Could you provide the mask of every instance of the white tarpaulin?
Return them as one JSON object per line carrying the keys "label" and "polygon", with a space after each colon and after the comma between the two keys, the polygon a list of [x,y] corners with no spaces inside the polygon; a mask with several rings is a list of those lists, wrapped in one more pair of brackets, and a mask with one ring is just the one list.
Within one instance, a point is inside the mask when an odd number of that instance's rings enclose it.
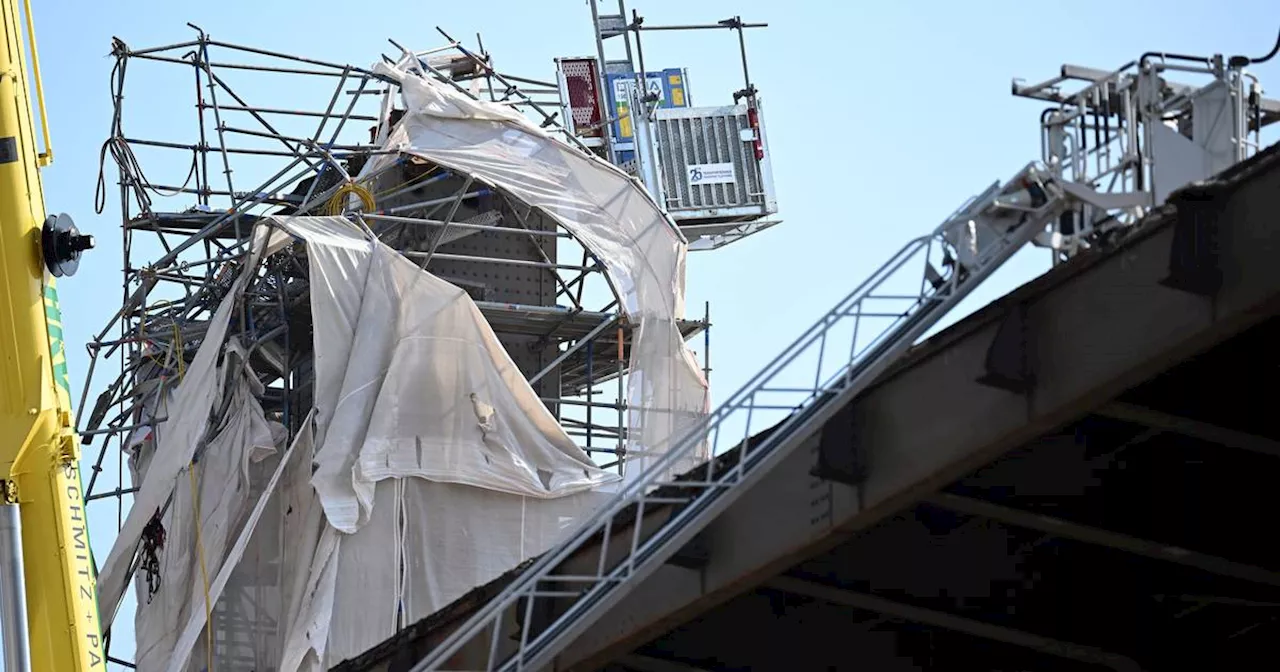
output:
{"label": "white tarpaulin", "polygon": [[307,244],[315,321],[317,440],[313,484],[327,521],[310,561],[310,585],[289,626],[282,670],[319,669],[353,656],[547,548],[570,530],[574,521],[599,497],[590,489],[618,478],[596,467],[564,432],[521,375],[470,298],[462,290],[423,271],[383,243],[366,241],[360,230],[341,218],[279,218],[274,223]]}
{"label": "white tarpaulin", "polygon": [[[363,651],[554,544],[602,497],[591,489],[619,478],[598,468],[567,436],[516,368],[473,302],[462,290],[427,273],[342,218],[280,218],[267,246],[266,226],[258,229],[256,249],[270,253],[292,238],[304,241],[309,261],[315,340],[315,437],[308,421],[290,449],[291,460],[271,456],[282,438],[265,419],[254,395],[261,391],[235,341],[206,340],[196,358],[224,349],[223,364],[199,376],[194,366],[173,392],[170,414],[179,402],[191,404],[160,425],[159,442],[141,487],[161,504],[172,497],[162,519],[169,537],[161,557],[162,587],[150,601],[141,585],[137,623],[139,670],[199,670],[208,655],[205,610],[220,614],[214,658],[252,661],[254,669],[320,670]],[[192,434],[199,448],[194,499],[186,466],[172,459],[164,428],[195,411],[206,416],[222,406],[223,395],[231,395],[220,423],[206,440]],[[137,545],[136,537],[118,539],[113,556]],[[228,295],[216,316],[228,315],[237,297]]]}
{"label": "white tarpaulin", "polygon": [[[257,525],[268,506],[299,442],[295,440],[272,471],[272,475],[252,500],[250,489],[254,483],[250,475],[250,465],[260,463],[275,452],[268,452],[260,439],[243,435],[244,430],[239,430],[243,438],[239,443],[242,448],[221,451],[235,458],[234,466],[239,466],[239,479],[233,478],[234,488],[228,488],[227,480],[217,480],[216,476],[225,475],[205,469],[202,476],[209,489],[224,491],[220,500],[201,491],[200,504],[208,500],[235,502],[233,506],[220,506],[219,510],[227,510],[222,520],[212,519],[222,525],[222,536],[215,545],[203,532],[194,539],[180,540],[212,557],[216,564],[200,567],[204,596],[193,590],[187,605],[185,620],[164,620],[138,628],[138,632],[153,635],[158,631],[164,633],[166,640],[182,628],[176,642],[164,641],[170,647],[150,646],[148,653],[163,652],[168,672],[179,672],[185,668],[202,629],[207,633],[207,616],[190,607],[202,603],[209,607],[218,604],[232,576],[236,574]],[[232,524],[242,521],[239,534],[231,545],[226,544]],[[251,426],[263,424],[259,407],[256,413],[238,414],[230,417],[249,417],[255,421]],[[142,664],[142,650],[139,646],[138,667],[158,666],[159,661]],[[141,617],[153,616],[154,608],[139,612]],[[164,599],[171,602],[178,593],[171,592]],[[215,445],[210,447],[211,451],[224,447]],[[255,502],[251,510],[247,506],[250,501]],[[183,512],[175,511],[173,515],[180,516]],[[201,645],[208,647],[207,639]]]}
{"label": "white tarpaulin", "polygon": [[312,641],[300,639],[301,649],[290,647],[286,664],[298,659],[314,661],[299,668],[284,666],[281,670],[323,670],[368,650],[396,633],[399,629],[437,612],[475,587],[495,579],[527,559],[545,551],[572,531],[577,521],[603,503],[608,495],[589,491],[554,499],[539,499],[455,484],[411,478],[383,480],[377,484],[372,519],[354,535],[338,534],[333,573],[321,576],[318,585],[329,591],[301,618],[303,623],[324,623],[324,627],[313,628],[313,636],[323,637],[321,650],[311,653]]}
{"label": "white tarpaulin", "polygon": [[552,498],[590,489],[617,477],[598,468],[564,431],[523,377],[470,297],[461,289],[426,272],[383,243],[366,241],[359,229],[342,218],[279,218],[275,221],[284,230],[308,243],[315,339],[315,399],[319,431],[314,482],[331,526],[351,534],[370,518],[375,482],[388,478],[416,476],[430,480],[463,484],[529,497]]}
{"label": "white tarpaulin", "polygon": [[223,369],[230,374],[230,387],[214,397],[216,403],[222,395],[229,394],[225,420],[202,448],[196,462],[176,484],[171,505],[163,517],[169,550],[161,559],[162,589],[149,601],[146,586],[139,586],[140,603],[151,602],[139,611],[135,623],[138,639],[136,663],[142,669],[158,669],[168,663],[184,624],[199,611],[199,623],[204,623],[205,581],[223,569],[235,528],[251,506],[249,466],[273,453],[278,440],[284,439],[283,427],[276,429],[266,419],[253,393],[262,391],[243,359],[244,351],[233,341],[229,346]]}
{"label": "white tarpaulin", "polygon": [[[557,543],[604,497],[599,491],[616,481],[573,443],[533,391],[466,292],[424,271],[341,217],[279,217],[255,229],[251,257],[212,318],[200,349],[178,386],[163,393],[152,453],[141,467],[141,490],[99,578],[102,612],[110,617],[118,606],[144,526],[160,510],[171,538],[163,550],[164,584],[150,604],[139,599],[139,670],[200,669],[208,655],[205,610],[214,613],[215,657],[246,669],[321,670],[357,654]],[[501,106],[477,103],[434,81],[397,70],[409,110],[387,144],[469,175],[543,211],[567,229],[603,263],[633,332],[628,390],[628,474],[640,473],[669,447],[670,440],[707,413],[707,386],[676,326],[683,311],[685,240],[642,188],[618,169],[570,148]],[[293,241],[306,245],[314,336],[314,409],[284,458],[258,403],[255,379],[225,343],[229,321],[261,259]],[[200,473],[192,498],[187,469],[197,454]],[[388,157],[380,154],[364,170],[377,170]]]}
{"label": "white tarpaulin", "polygon": [[[161,414],[168,417],[154,428],[155,450],[149,463],[140,467],[145,473],[129,513],[100,572],[98,582],[99,607],[104,619],[110,622],[124,594],[132,562],[144,528],[154,515],[165,506],[199,446],[203,445],[212,412],[222,393],[218,363],[222,356],[223,344],[236,299],[248,284],[249,272],[242,272],[233,283],[230,291],[210,320],[204,341],[178,385],[169,391]],[[247,268],[255,267],[263,249],[264,238],[255,237]]]}
{"label": "white tarpaulin", "polygon": [[[407,112],[387,140],[387,148],[411,154],[467,174],[543,211],[565,228],[603,263],[634,331],[628,390],[628,475],[638,475],[670,447],[668,442],[709,412],[707,383],[678,331],[676,321],[684,315],[683,292],[686,245],[682,235],[639,183],[612,165],[560,142],[511,109],[469,98],[445,84],[412,72],[412,68],[378,64],[374,70],[399,80]],[[380,155],[366,165],[361,174],[370,175],[395,161],[394,155]],[[677,466],[677,470],[693,466],[706,456],[699,454]]]}

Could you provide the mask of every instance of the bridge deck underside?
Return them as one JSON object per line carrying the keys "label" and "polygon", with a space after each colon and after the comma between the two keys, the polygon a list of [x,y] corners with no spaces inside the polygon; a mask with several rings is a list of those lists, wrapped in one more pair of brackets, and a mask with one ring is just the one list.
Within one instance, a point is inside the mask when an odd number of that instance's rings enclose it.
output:
{"label": "bridge deck underside", "polygon": [[1280,425],[1274,421],[1278,398],[1280,319],[1274,318],[1120,395],[1118,399],[1005,454],[828,550],[796,563],[773,578],[645,644],[623,659],[622,669],[845,669],[905,670],[1246,669],[1269,656],[1269,644],[1280,631],[1280,519],[1275,514],[1275,481],[1280,469]]}

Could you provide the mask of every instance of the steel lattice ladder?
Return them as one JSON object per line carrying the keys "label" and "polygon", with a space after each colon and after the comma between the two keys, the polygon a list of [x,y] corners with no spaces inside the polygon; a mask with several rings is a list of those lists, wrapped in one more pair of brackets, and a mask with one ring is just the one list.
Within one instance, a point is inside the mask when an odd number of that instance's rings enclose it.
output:
{"label": "steel lattice ladder", "polygon": [[[964,297],[1021,248],[1036,239],[1067,208],[1067,197],[1044,169],[1032,163],[1003,185],[997,183],[965,204],[931,234],[913,240],[815,324],[690,433],[678,438],[659,462],[625,486],[571,535],[537,560],[414,667],[412,671],[443,670],[468,643],[485,642],[485,662],[468,670],[541,670],[595,620],[689,542],[741,494],[881,374]],[[676,479],[669,475],[674,465],[708,443],[719,458]],[[558,573],[568,559],[597,544],[601,549],[593,571],[573,574]],[[645,512],[672,506],[670,516],[650,532],[643,530]],[[558,611],[544,623],[534,625],[535,615],[548,605]],[[772,430],[753,444],[752,430],[772,426]],[[721,450],[722,440],[734,442],[732,451]],[[516,632],[503,628],[514,620]]]}

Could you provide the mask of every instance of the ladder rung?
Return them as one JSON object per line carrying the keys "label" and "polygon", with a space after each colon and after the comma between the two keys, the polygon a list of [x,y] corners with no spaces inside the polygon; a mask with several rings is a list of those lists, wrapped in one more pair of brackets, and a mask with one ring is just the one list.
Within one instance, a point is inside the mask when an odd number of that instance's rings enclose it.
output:
{"label": "ladder rung", "polygon": [[535,597],[568,598],[580,597],[583,593],[580,591],[543,591],[535,591],[526,594]]}
{"label": "ladder rung", "polygon": [[677,488],[694,487],[703,488],[728,487],[728,484],[714,481],[657,481],[653,484],[660,488],[673,487]]}
{"label": "ladder rung", "polygon": [[633,69],[631,62],[626,60],[612,60],[606,61],[605,68],[605,72],[608,74],[631,74]]}
{"label": "ladder rung", "polygon": [[816,393],[814,389],[809,387],[799,388],[779,388],[763,387],[756,391],[759,393],[796,393],[811,394]]}
{"label": "ladder rung", "polygon": [[625,32],[628,24],[624,16],[620,15],[600,15],[598,18],[597,29],[602,38],[607,38],[621,34]]}
{"label": "ladder rung", "polygon": [[575,575],[549,575],[538,580],[540,581],[549,582],[582,583],[609,582],[618,582],[617,578],[609,576]]}
{"label": "ladder rung", "polygon": [[690,502],[694,498],[688,497],[647,497],[647,496],[642,499],[647,504],[684,504]]}

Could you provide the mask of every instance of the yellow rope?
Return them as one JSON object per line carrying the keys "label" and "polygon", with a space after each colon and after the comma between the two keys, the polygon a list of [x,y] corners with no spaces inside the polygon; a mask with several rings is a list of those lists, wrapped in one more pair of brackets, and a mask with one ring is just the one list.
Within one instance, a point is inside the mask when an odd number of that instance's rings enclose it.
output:
{"label": "yellow rope", "polygon": [[173,333],[173,346],[176,355],[178,375],[178,380],[181,381],[185,373],[185,360],[182,340],[181,339],[181,332],[177,323],[175,321],[172,325]]}
{"label": "yellow rope", "polygon": [[351,182],[342,185],[326,203],[326,210],[328,215],[341,215],[345,211],[349,196],[353,194],[359,198],[366,212],[371,212],[375,210],[375,201],[373,196],[367,188]]}
{"label": "yellow rope", "polygon": [[201,520],[196,482],[195,463],[191,462],[188,470],[192,496],[192,501],[195,523],[197,553],[203,582],[206,620],[206,635],[207,665],[206,672],[214,672],[213,661],[213,650],[214,642],[212,628],[210,590],[201,535]]}

